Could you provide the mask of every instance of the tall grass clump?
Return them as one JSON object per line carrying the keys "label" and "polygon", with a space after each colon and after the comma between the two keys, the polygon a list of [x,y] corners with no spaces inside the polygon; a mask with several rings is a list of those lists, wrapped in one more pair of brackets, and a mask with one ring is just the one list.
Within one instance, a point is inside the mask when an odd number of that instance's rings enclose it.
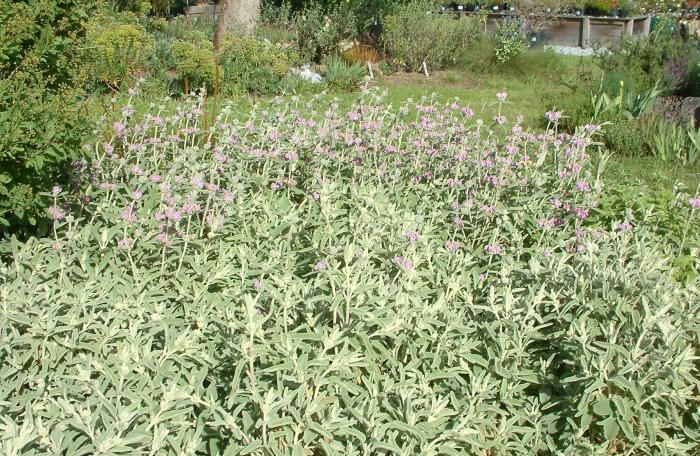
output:
{"label": "tall grass clump", "polygon": [[[348,111],[296,98],[260,103],[245,117],[226,106],[214,122],[205,115],[204,97],[187,99],[174,111],[134,112],[135,98],[125,100],[116,118],[106,118],[89,160],[74,164],[81,198],[71,199],[61,187],[51,188],[52,237],[5,244],[0,287],[1,454],[345,454],[689,454],[698,449],[700,298],[697,279],[682,283],[674,281],[672,261],[679,251],[653,232],[653,213],[596,224],[604,161],[594,147],[598,127],[589,125],[571,134],[557,133],[555,112],[546,133],[532,134],[504,116],[482,121],[458,100],[442,106],[427,99],[386,106],[378,92],[370,91]],[[688,223],[696,223],[700,196],[679,194],[678,210]],[[684,237],[682,250],[698,241]],[[497,104],[506,103],[507,93],[499,93]]]}

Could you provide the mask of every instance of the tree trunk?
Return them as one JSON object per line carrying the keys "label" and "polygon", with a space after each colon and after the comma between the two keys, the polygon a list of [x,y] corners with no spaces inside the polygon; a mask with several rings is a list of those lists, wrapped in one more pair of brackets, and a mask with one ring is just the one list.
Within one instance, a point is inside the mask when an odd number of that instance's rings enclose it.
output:
{"label": "tree trunk", "polygon": [[260,6],[261,0],[222,0],[217,17],[216,26],[214,36],[214,46],[218,50],[222,34],[226,32],[235,32],[241,34],[251,33],[257,25],[260,15]]}

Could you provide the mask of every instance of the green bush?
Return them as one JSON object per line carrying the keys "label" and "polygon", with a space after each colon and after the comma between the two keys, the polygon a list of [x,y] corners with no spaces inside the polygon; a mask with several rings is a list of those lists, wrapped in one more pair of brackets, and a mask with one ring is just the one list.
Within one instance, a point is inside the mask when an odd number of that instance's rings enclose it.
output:
{"label": "green bush", "polygon": [[61,183],[67,174],[69,161],[80,154],[81,139],[90,127],[90,122],[82,106],[82,88],[88,71],[83,52],[86,23],[98,4],[91,0],[30,0],[22,2],[4,2],[0,11],[0,232],[28,232],[36,229],[32,227],[43,218],[48,199],[42,193],[50,190],[52,185]]}
{"label": "green bush", "polygon": [[605,144],[610,151],[624,155],[645,156],[651,155],[652,151],[652,145],[654,140],[653,122],[649,115],[641,118],[624,119],[624,118],[611,122],[605,126],[605,132],[603,136],[603,140]]}
{"label": "green bush", "polygon": [[260,95],[279,92],[281,79],[286,76],[291,65],[295,59],[293,50],[288,47],[284,48],[266,41],[260,40],[250,36],[239,36],[228,34],[223,37],[218,58],[222,69],[222,90],[226,92],[240,89],[246,92]]}
{"label": "green bush", "polygon": [[323,73],[324,83],[330,90],[350,92],[358,88],[367,74],[367,70],[365,66],[359,63],[350,63],[339,57],[332,57],[325,62]]}
{"label": "green bush", "polygon": [[43,217],[47,201],[42,192],[49,192],[55,183],[65,187],[70,161],[78,157],[83,139],[89,133],[90,125],[85,108],[74,92],[69,89],[62,91],[50,91],[44,86],[9,80],[1,80],[0,88],[0,226],[9,224],[15,226],[28,221],[32,226]]}
{"label": "green bush", "polygon": [[86,43],[92,73],[97,80],[114,90],[118,89],[119,85],[136,71],[144,68],[148,59],[153,54],[153,40],[143,27],[130,23],[123,23],[102,19],[94,22],[90,25]]}
{"label": "green bush", "polygon": [[340,2],[329,7],[325,7],[320,3],[314,2],[293,16],[293,29],[297,38],[297,44],[301,52],[301,56],[306,60],[319,62],[326,56],[338,54],[350,46],[352,41],[357,38],[357,20],[352,7],[344,2]]}
{"label": "green bush", "polygon": [[520,22],[514,19],[506,20],[500,22],[494,36],[494,58],[497,63],[502,64],[506,63],[523,54],[527,48],[525,36],[521,29]]}
{"label": "green bush", "polygon": [[175,69],[178,79],[192,90],[200,87],[204,87],[210,89],[214,86],[216,75],[216,55],[213,49],[202,47],[187,41],[178,40],[171,45],[172,57],[175,63]]}
{"label": "green bush", "polygon": [[418,71],[425,61],[429,70],[443,69],[455,64],[459,55],[463,52],[464,47],[469,46],[481,35],[479,24],[476,19],[469,18],[458,21],[444,15],[430,13],[433,8],[432,2],[424,0],[415,0],[397,7],[391,16],[385,18],[383,39],[387,50],[397,65],[412,71]]}

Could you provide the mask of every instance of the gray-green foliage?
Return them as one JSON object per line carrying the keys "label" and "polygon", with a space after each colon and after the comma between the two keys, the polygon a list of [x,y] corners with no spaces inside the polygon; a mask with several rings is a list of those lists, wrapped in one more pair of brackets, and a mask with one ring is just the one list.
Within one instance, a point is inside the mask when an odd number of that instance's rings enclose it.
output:
{"label": "gray-green foliage", "polygon": [[7,261],[0,270],[0,453],[10,455],[53,454],[326,454],[349,455],[402,454],[689,454],[698,449],[698,356],[700,301],[697,279],[682,286],[671,278],[673,249],[649,229],[654,220],[618,220],[611,226],[589,224],[587,217],[599,198],[598,171],[587,163],[595,128],[568,135],[529,135],[517,124],[488,127],[457,101],[445,107],[425,100],[397,107],[385,106],[372,92],[347,113],[279,99],[258,106],[242,121],[227,107],[210,130],[201,130],[203,99],[189,101],[170,116],[158,111],[134,117],[128,105],[111,132],[94,145],[94,157],[83,187],[91,202],[66,208],[57,189],[54,237],[7,244]]}

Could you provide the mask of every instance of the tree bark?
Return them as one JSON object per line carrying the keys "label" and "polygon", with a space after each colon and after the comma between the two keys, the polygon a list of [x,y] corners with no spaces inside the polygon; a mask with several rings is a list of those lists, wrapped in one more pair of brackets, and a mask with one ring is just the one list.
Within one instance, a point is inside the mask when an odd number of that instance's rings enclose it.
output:
{"label": "tree bark", "polygon": [[218,12],[214,36],[214,47],[218,50],[220,44],[221,36],[226,32],[235,32],[240,34],[244,34],[253,32],[259,20],[261,0],[222,0]]}

